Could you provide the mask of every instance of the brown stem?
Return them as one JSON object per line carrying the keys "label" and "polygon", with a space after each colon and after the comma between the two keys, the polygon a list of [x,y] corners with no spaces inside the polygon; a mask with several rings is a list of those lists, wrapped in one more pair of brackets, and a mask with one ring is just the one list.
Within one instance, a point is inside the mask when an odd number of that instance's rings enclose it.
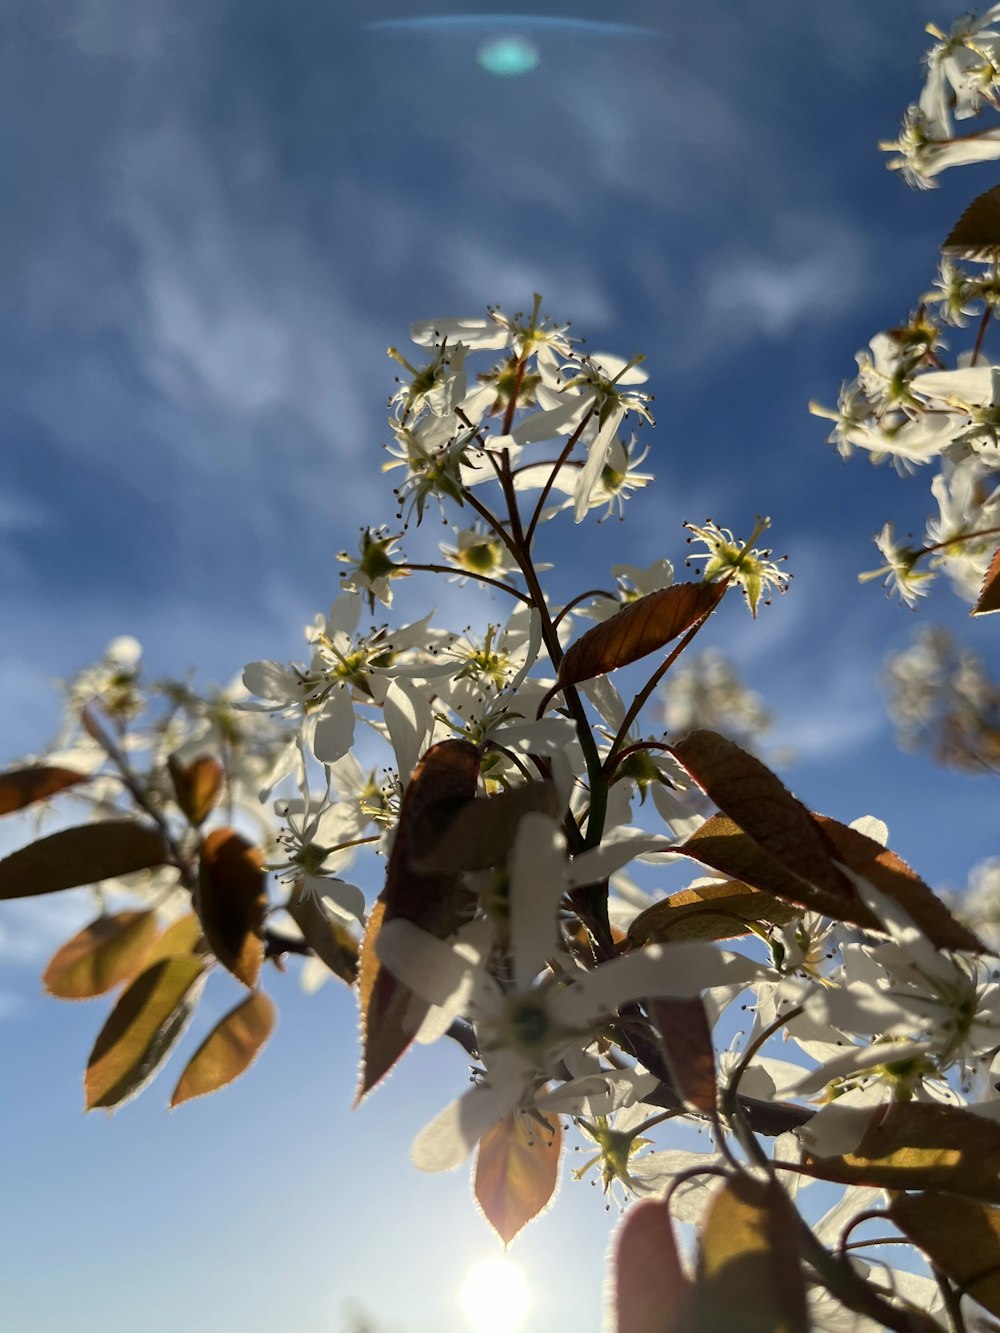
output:
{"label": "brown stem", "polygon": [[106,731],[92,706],[84,705],[85,723],[88,731],[99,743],[119,770],[120,777],[136,804],[153,820],[164,839],[184,887],[193,894],[197,882],[193,867],[184,855],[163,814],[151,803],[138,775],[128,762],[123,751]]}
{"label": "brown stem", "polygon": [[614,594],[602,589],[592,589],[578,595],[565,604],[553,619],[553,625],[557,627],[565,615],[577,605],[587,598],[600,596],[615,601]]}
{"label": "brown stem", "polygon": [[604,761],[603,771],[606,776],[614,769],[619,751],[631,725],[666,672],[689,645],[711,615],[714,607],[695,622],[634,698],[616,735],[609,752]]}
{"label": "brown stem", "polygon": [[542,489],[527,530],[526,540],[530,547],[536,527],[541,517],[545,502],[551,490],[558,472],[567,459],[578,441],[587,423],[590,419],[592,412],[588,410],[579,424],[570,436]]}
{"label": "brown stem", "polygon": [[977,334],[971,358],[971,365],[976,366],[986,331],[990,321],[992,312],[992,306],[986,305]]}
{"label": "brown stem", "polygon": [[473,579],[508,593],[526,604],[531,605],[531,599],[525,594],[499,580],[458,567],[454,567],[430,563],[408,563],[397,567],[418,572],[432,572],[452,575],[456,574]]}

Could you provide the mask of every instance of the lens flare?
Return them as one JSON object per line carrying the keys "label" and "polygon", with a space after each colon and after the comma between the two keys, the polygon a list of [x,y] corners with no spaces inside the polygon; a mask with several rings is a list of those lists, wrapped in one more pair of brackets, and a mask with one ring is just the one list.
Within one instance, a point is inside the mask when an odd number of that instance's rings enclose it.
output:
{"label": "lens flare", "polygon": [[489,40],[480,45],[477,54],[477,60],[480,66],[489,73],[502,77],[516,77],[529,73],[538,66],[540,58],[537,48],[527,40],[516,36],[505,36]]}

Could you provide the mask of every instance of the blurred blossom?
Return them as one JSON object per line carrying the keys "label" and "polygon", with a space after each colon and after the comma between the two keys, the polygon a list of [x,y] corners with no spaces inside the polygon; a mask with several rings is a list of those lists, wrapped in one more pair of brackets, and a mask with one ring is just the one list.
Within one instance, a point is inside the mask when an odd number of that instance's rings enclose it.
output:
{"label": "blurred blossom", "polygon": [[897,739],[902,748],[914,750],[926,747],[940,763],[971,772],[996,769],[1000,764],[1000,686],[988,676],[980,656],[958,646],[945,630],[927,626],[919,632],[910,646],[888,660],[885,678],[889,696],[889,711],[897,730]]}
{"label": "blurred blossom", "polygon": [[686,654],[666,675],[662,692],[666,725],[672,736],[678,737],[696,729],[707,729],[724,735],[747,750],[754,751],[760,738],[774,726],[774,719],[762,698],[741,681],[734,665],[717,649],[709,649],[698,655]]}

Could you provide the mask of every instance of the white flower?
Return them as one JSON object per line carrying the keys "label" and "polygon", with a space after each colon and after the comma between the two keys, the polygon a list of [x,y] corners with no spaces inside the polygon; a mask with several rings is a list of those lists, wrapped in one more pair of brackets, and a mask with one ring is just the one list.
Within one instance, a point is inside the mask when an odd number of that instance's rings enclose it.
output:
{"label": "white flower", "polygon": [[917,569],[916,562],[921,554],[920,550],[901,546],[895,540],[893,523],[888,520],[874,540],[886,563],[875,570],[862,573],[858,577],[860,582],[866,582],[881,577],[888,594],[897,593],[904,604],[912,608],[920,597],[928,594],[933,575],[929,569]]}
{"label": "white flower", "polygon": [[926,55],[927,76],[919,105],[933,127],[944,137],[952,133],[952,114],[958,119],[967,119],[979,114],[983,98],[995,97],[995,88],[1000,79],[997,58],[1000,53],[1000,35],[988,26],[1000,17],[1000,7],[995,5],[981,17],[968,14],[959,19],[947,34],[932,23],[926,29],[940,40]]}
{"label": "white flower", "polygon": [[696,541],[704,544],[708,558],[702,575],[705,582],[728,580],[740,587],[753,617],[756,618],[758,603],[764,597],[764,605],[770,604],[764,595],[772,586],[782,593],[786,591],[790,576],[779,568],[779,563],[771,559],[771,549],[754,549],[753,543],[770,525],[770,518],[758,517],[748,542],[739,543],[730,530],[721,528],[709,519],[703,527],[688,522],[684,525],[694,535],[687,539],[689,543]]}
{"label": "white flower", "polygon": [[388,348],[388,355],[404,367],[412,377],[410,383],[402,385],[389,403],[397,408],[401,424],[405,425],[412,415],[416,415],[426,409],[437,417],[448,418],[465,397],[467,385],[464,362],[467,347],[460,342],[450,343],[443,341],[436,346],[436,354],[428,365],[417,369],[395,348]]}
{"label": "white flower", "polygon": [[652,946],[585,970],[561,951],[554,909],[571,882],[590,882],[605,871],[591,852],[577,858],[570,874],[561,833],[546,816],[530,814],[521,820],[509,864],[510,981],[502,983],[486,968],[405,920],[395,919],[383,927],[376,946],[383,965],[413,991],[448,1015],[468,1011],[474,1022],[485,1071],[479,1082],[426,1126],[414,1143],[413,1159],[422,1169],[439,1170],[458,1166],[481,1135],[511,1110],[532,1105],[565,1053],[585,1050],[601,1023],[621,1005],[649,995],[691,996],[708,987],[750,981],[761,969],[741,956],[700,944]]}
{"label": "white flower", "polygon": [[936,183],[933,178],[950,167],[1000,158],[1000,127],[952,139],[919,105],[912,105],[906,111],[898,139],[880,142],[879,147],[884,151],[899,154],[887,163],[888,168],[901,170],[908,184],[922,188],[932,188]]}
{"label": "white flower", "polygon": [[356,853],[355,839],[344,836],[346,811],[329,801],[329,792],[316,801],[303,783],[298,799],[279,800],[275,805],[275,813],[284,823],[284,828],[276,837],[285,854],[285,860],[268,866],[282,881],[294,884],[299,893],[316,897],[333,916],[348,921],[364,918],[365,896],[360,889],[339,879],[334,873],[350,864]]}

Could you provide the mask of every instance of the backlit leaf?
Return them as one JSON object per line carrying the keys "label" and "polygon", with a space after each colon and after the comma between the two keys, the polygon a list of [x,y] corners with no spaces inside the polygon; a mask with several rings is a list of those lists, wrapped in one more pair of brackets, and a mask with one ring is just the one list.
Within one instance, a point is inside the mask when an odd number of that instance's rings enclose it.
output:
{"label": "backlit leaf", "polygon": [[942,252],[967,260],[987,261],[1000,255],[1000,187],[994,187],[979,196],[967,207],[941,247]]}
{"label": "backlit leaf", "polygon": [[[934,1103],[893,1103],[877,1111],[856,1149],[847,1155],[818,1157],[805,1152],[800,1169],[815,1177],[847,1184],[863,1184],[888,1189],[942,1191],[1000,1205],[1000,1124],[961,1108]],[[871,1111],[858,1109],[859,1118],[871,1117]]]}
{"label": "backlit leaf", "polygon": [[486,1218],[506,1247],[525,1225],[541,1213],[553,1198],[558,1181],[562,1134],[560,1123],[555,1117],[541,1124],[511,1112],[481,1137],[475,1170],[473,1193]]}
{"label": "backlit leaf", "polygon": [[807,1333],[810,1328],[801,1260],[795,1244],[795,1216],[787,1196],[776,1182],[758,1180],[742,1174],[729,1178],[712,1202],[702,1230],[695,1303],[698,1330],[738,1330],[742,1333]]}
{"label": "backlit leaf", "polygon": [[661,648],[709,614],[725,595],[726,584],[691,582],[672,585],[642,597],[587,632],[567,649],[559,667],[557,679],[560,685],[571,685],[594,678],[635,661]]}
{"label": "backlit leaf", "polygon": [[359,940],[347,927],[333,920],[313,895],[302,896],[296,889],[285,907],[301,931],[313,951],[330,970],[349,985],[354,985],[358,972]]}
{"label": "backlit leaf", "polygon": [[167,863],[169,851],[161,834],[155,827],[129,820],[99,822],[59,831],[16,851],[0,862],[0,899],[27,897],[87,885]]}
{"label": "backlit leaf", "polygon": [[203,841],[201,850],[198,907],[202,927],[209,946],[222,965],[251,990],[256,984],[264,954],[262,931],[267,904],[262,852],[229,827],[211,831]]}
{"label": "backlit leaf", "polygon": [[691,887],[680,891],[644,910],[635,917],[628,928],[628,941],[634,947],[650,942],[674,940],[717,940],[744,936],[750,933],[749,923],[763,922],[783,926],[800,914],[800,908],[735,879]]}
{"label": "backlit leaf", "polygon": [[388,972],[378,958],[376,944],[383,922],[386,906],[385,901],[377,900],[368,916],[359,957],[358,993],[362,1041],[361,1078],[354,1105],[383,1078],[409,1046],[428,1011],[428,1005]]}
{"label": "backlit leaf", "polygon": [[189,912],[172,922],[155,941],[145,961],[147,967],[167,957],[194,953],[203,941],[203,933],[200,921],[194,912]]}
{"label": "backlit leaf", "polygon": [[715,1117],[717,1106],[716,1064],[711,1029],[701,996],[686,999],[652,998],[647,1002],[675,1089],[687,1103],[707,1116]]}
{"label": "backlit leaf", "polygon": [[994,1315],[1000,1315],[1000,1209],[949,1194],[895,1194],[888,1210],[889,1217],[912,1242],[922,1249],[936,1267],[946,1274],[966,1293]]}
{"label": "backlit leaf", "polygon": [[443,836],[436,838],[433,845],[425,852],[419,847],[415,849],[417,869],[424,874],[483,869],[503,863],[513,843],[519,822],[526,813],[539,812],[558,817],[559,809],[554,786],[548,782],[531,782],[487,797],[469,801],[458,810]]}
{"label": "backlit leaf", "polygon": [[902,859],[876,841],[858,831],[825,816],[813,815],[814,819],[837,860],[870,882],[876,888],[901,906],[936,947],[985,953],[985,947],[972,931],[955,919],[945,905]]}
{"label": "backlit leaf", "polygon": [[249,996],[220,1020],[195,1053],[183,1071],[171,1100],[172,1107],[191,1099],[213,1092],[235,1080],[253,1064],[274,1028],[276,1017],[275,1005],[261,990]]}
{"label": "backlit leaf", "polygon": [[89,1059],[85,1079],[86,1109],[117,1107],[137,1094],[152,1078],[182,1034],[193,1013],[200,994],[205,967],[204,960],[193,956],[174,956],[154,964],[133,981],[120,998],[97,1038]]}
{"label": "backlit leaf", "polygon": [[674,755],[721,811],[781,865],[834,900],[853,898],[851,886],[833,863],[829,848],[816,827],[810,812],[763,763],[726,738],[708,730],[695,730],[671,749]]}
{"label": "backlit leaf", "polygon": [[743,882],[774,896],[841,921],[877,931],[881,929],[879,922],[851,886],[849,897],[829,893],[797,875],[761,847],[731,819],[724,815],[717,815],[710,818],[675,849],[710,870]]}
{"label": "backlit leaf", "polygon": [[479,772],[479,751],[467,741],[451,740],[438,743],[426,751],[407,785],[387,871],[386,884],[368,920],[361,949],[358,985],[363,1047],[361,1077],[357,1102],[389,1071],[409,1045],[428,1010],[427,1004],[387,971],[378,960],[375,944],[382,923],[398,917],[411,921],[438,938],[447,939],[472,913],[476,905],[459,872],[421,873],[416,866],[418,851],[438,842],[463,806],[474,798]]}
{"label": "backlit leaf", "polygon": [[616,1233],[611,1261],[611,1321],[613,1333],[695,1333],[691,1318],[692,1285],[684,1272],[674,1234],[669,1207],[665,1201],[646,1199],[629,1207]]}
{"label": "backlit leaf", "polygon": [[104,993],[134,974],[148,955],[158,932],[155,912],[150,911],[125,911],[117,914],[100,916],[61,947],[50,961],[43,975],[43,983],[49,993],[60,998],[75,999],[89,998]]}
{"label": "backlit leaf", "polygon": [[67,788],[89,780],[88,775],[69,770],[61,767],[40,765],[14,770],[0,775],[0,815],[11,813],[43,800]]}
{"label": "backlit leaf", "polygon": [[970,614],[976,616],[1000,612],[1000,548],[998,548],[984,577],[978,598]]}
{"label": "backlit leaf", "polygon": [[173,753],[168,759],[168,766],[178,804],[192,825],[196,827],[201,824],[216,805],[222,790],[224,779],[224,768],[215,758],[208,756],[199,757],[187,765],[182,764]]}

